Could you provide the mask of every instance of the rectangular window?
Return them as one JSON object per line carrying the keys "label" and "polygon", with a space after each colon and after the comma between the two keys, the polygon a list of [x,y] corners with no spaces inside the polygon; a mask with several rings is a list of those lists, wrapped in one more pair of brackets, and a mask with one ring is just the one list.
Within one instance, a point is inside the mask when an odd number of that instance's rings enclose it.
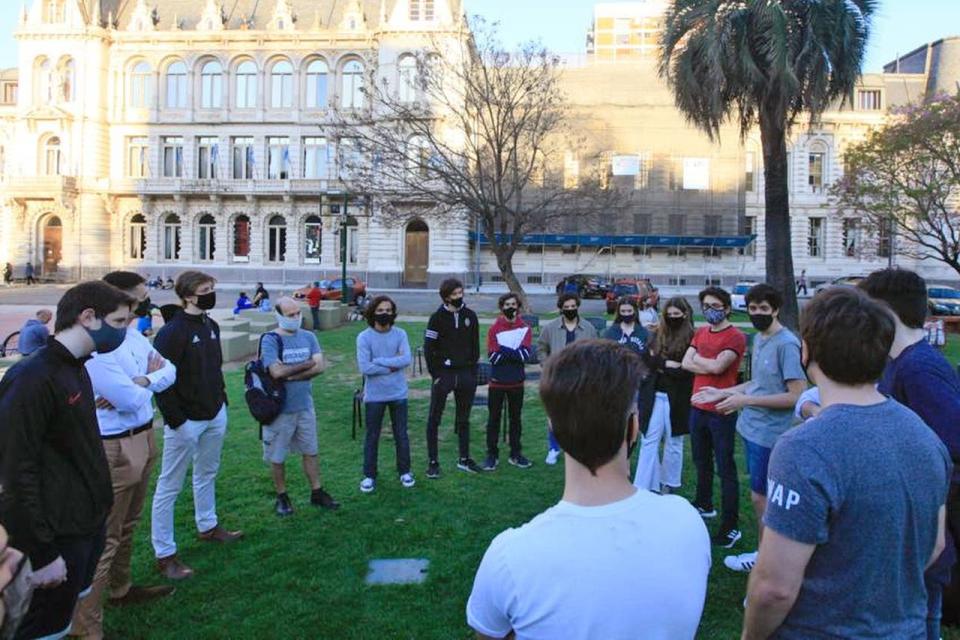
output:
{"label": "rectangular window", "polygon": [[709,158],[683,158],[683,190],[708,190],[710,186],[709,171]]}
{"label": "rectangular window", "polygon": [[283,137],[269,137],[268,142],[268,179],[279,180],[284,180],[289,179],[290,160],[289,151],[289,138]]}
{"label": "rectangular window", "polygon": [[649,186],[649,172],[650,158],[649,153],[640,153],[638,156],[639,167],[634,181],[634,189],[638,190],[647,189]]}
{"label": "rectangular window", "polygon": [[234,259],[238,262],[245,262],[249,261],[250,244],[250,221],[247,216],[241,215],[234,220],[233,237]]}
{"label": "rectangular window", "polygon": [[179,178],[183,177],[183,137],[164,137],[162,141],[163,177],[172,178]]}
{"label": "rectangular window", "polygon": [[843,219],[843,229],[842,231],[843,237],[844,256],[853,258],[859,256],[860,246],[860,220],[856,218]]}
{"label": "rectangular window", "polygon": [[747,152],[745,155],[745,169],[744,188],[746,192],[755,192],[755,156],[753,152]]}
{"label": "rectangular window", "polygon": [[878,228],[878,235],[877,256],[883,258],[890,258],[893,248],[893,223],[889,220],[883,220]]}
{"label": "rectangular window", "polygon": [[645,213],[636,213],[634,216],[634,234],[639,235],[650,235],[652,228],[652,215]]}
{"label": "rectangular window", "polygon": [[[756,232],[756,219],[753,217],[744,217],[742,224],[742,235],[747,236],[753,236]],[[755,256],[755,241],[753,241],[745,247],[738,250],[739,255],[744,256]]]}
{"label": "rectangular window", "polygon": [[146,225],[142,222],[135,222],[130,225],[130,235],[129,258],[133,260],[144,260],[146,245]]}
{"label": "rectangular window", "polygon": [[579,161],[575,153],[571,151],[566,151],[564,158],[564,162],[563,183],[564,189],[576,189],[579,185]]}
{"label": "rectangular window", "polygon": [[326,138],[320,137],[305,137],[303,141],[304,156],[303,163],[303,178],[326,179],[329,177],[329,153],[330,149]]}
{"label": "rectangular window", "polygon": [[241,179],[248,180],[254,178],[254,137],[234,137],[232,143],[232,175],[233,179]]}
{"label": "rectangular window", "polygon": [[217,169],[217,165],[219,161],[219,150],[218,139],[215,137],[201,137],[197,139],[198,156],[198,173],[197,177],[200,179],[216,179],[218,174]]}
{"label": "rectangular window", "polygon": [[808,159],[808,182],[811,192],[816,193],[822,193],[824,184],[824,158],[825,154],[821,152],[810,152]]}
{"label": "rectangular window", "polygon": [[181,228],[180,224],[165,224],[164,229],[164,260],[178,260],[180,256],[180,240]]}
{"label": "rectangular window", "polygon": [[199,224],[199,259],[202,261],[211,261],[214,259],[215,247],[215,225],[207,224]]}
{"label": "rectangular window", "polygon": [[355,176],[361,170],[362,154],[357,140],[352,138],[344,138],[339,141],[338,166],[338,170],[340,178],[345,179],[349,179]]}
{"label": "rectangular window", "polygon": [[150,176],[149,165],[149,149],[148,138],[144,136],[127,138],[127,177],[132,178],[146,178]]}
{"label": "rectangular window", "polygon": [[685,233],[686,223],[686,214],[670,214],[668,220],[668,233],[671,235],[682,235]]}
{"label": "rectangular window", "polygon": [[820,217],[813,217],[808,220],[809,227],[808,236],[808,255],[811,257],[823,257],[824,253],[824,237],[825,231],[824,218]]}
{"label": "rectangular window", "polygon": [[[350,225],[345,227],[347,235],[346,234],[347,265],[353,265],[357,264],[359,256],[359,245],[358,226]],[[342,226],[337,235],[338,256],[342,265],[343,259],[343,247],[339,234],[344,231]]]}
{"label": "rectangular window", "polygon": [[704,218],[704,236],[720,236],[721,219],[721,215],[706,215]]}
{"label": "rectangular window", "polygon": [[857,107],[859,110],[872,111],[876,111],[881,110],[881,90],[857,90]]}
{"label": "rectangular window", "polygon": [[305,234],[304,257],[306,263],[318,264],[321,262],[322,250],[322,223],[318,222],[307,222],[305,226]]}

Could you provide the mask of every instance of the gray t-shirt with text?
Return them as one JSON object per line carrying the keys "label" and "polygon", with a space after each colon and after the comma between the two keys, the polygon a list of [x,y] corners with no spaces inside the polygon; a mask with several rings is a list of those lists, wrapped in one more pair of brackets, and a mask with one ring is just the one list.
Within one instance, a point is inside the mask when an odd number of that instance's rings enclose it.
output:
{"label": "gray t-shirt with text", "polygon": [[[264,366],[268,367],[278,361],[278,342],[275,336],[280,335],[283,341],[283,364],[296,364],[306,361],[322,351],[314,333],[299,328],[294,335],[283,335],[276,333],[264,337],[262,343],[262,350],[261,354]],[[286,398],[282,411],[284,413],[293,413],[308,410],[314,405],[311,393],[312,387],[312,382],[308,380],[303,381],[289,381],[285,382],[286,392]]]}
{"label": "gray t-shirt with text", "polygon": [[887,400],[871,406],[829,405],[820,416],[785,433],[776,443],[769,466],[765,526],[796,542],[816,546],[804,574],[798,598],[774,638],[795,640],[889,638],[922,640],[926,637],[927,596],[922,575],[935,546],[939,510],[945,501],[952,466],[944,445],[916,414],[895,401]]}
{"label": "gray t-shirt with text", "polygon": [[[791,380],[806,380],[806,375],[801,364],[800,342],[795,335],[786,328],[783,328],[768,338],[759,333],[754,336],[751,357],[751,385],[748,391],[750,395],[759,396],[780,394],[787,391],[786,381]],[[751,442],[771,449],[777,440],[793,423],[793,407],[782,409],[774,409],[750,406],[743,409],[737,421],[737,431],[745,438]]]}

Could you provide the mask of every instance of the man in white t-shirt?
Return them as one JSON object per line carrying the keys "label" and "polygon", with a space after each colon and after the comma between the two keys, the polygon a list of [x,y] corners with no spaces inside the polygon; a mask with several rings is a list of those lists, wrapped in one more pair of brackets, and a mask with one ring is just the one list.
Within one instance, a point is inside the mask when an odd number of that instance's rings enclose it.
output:
{"label": "man in white t-shirt", "polygon": [[547,361],[539,392],[565,456],[565,490],[561,501],[520,528],[506,530],[494,539],[480,564],[466,609],[468,624],[483,638],[550,639],[578,640],[643,638],[647,640],[681,640],[695,637],[703,608],[711,559],[709,535],[701,518],[687,501],[675,495],[660,496],[634,487],[629,480],[629,455],[638,439],[639,425],[636,393],[644,369],[637,355],[611,341],[585,340],[572,344]]}

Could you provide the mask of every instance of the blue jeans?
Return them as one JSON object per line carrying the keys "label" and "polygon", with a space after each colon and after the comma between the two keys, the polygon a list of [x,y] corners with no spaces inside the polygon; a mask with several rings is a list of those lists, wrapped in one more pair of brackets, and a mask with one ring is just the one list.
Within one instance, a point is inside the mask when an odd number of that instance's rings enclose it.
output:
{"label": "blue jeans", "polygon": [[690,414],[690,432],[692,455],[697,471],[696,505],[707,509],[713,505],[713,488],[714,462],[716,462],[716,470],[721,480],[721,528],[734,528],[738,527],[739,503],[739,482],[734,458],[737,414],[724,415],[692,407]]}
{"label": "blue jeans", "polygon": [[378,450],[383,418],[386,410],[389,409],[392,429],[396,450],[397,468],[398,476],[410,472],[410,450],[407,429],[408,405],[407,399],[383,402],[365,402],[366,424],[366,435],[365,439],[363,472],[364,476],[375,479],[377,475]]}
{"label": "blue jeans", "polygon": [[751,491],[757,494],[765,496],[767,491],[767,481],[769,462],[772,451],[772,448],[768,448],[743,438],[745,449],[745,456],[748,472],[750,476],[750,487]]}

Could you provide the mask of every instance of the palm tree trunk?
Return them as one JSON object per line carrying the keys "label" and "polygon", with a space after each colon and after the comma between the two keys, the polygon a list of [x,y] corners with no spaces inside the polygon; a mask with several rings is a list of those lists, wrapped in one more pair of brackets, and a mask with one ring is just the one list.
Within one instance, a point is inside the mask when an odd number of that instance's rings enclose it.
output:
{"label": "palm tree trunk", "polygon": [[784,302],[779,315],[780,322],[796,332],[799,324],[799,313],[796,292],[792,251],[788,187],[788,167],[786,149],[786,129],[782,117],[776,117],[772,108],[762,108],[759,116],[764,165],[765,185],[765,197],[766,281],[782,293]]}

